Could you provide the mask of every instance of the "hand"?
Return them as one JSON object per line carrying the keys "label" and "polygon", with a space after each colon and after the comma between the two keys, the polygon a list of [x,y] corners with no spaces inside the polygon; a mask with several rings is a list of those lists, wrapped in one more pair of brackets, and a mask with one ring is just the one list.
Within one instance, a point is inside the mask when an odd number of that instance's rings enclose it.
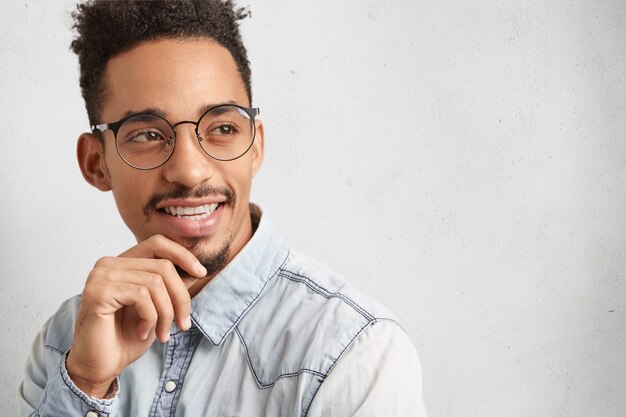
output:
{"label": "hand", "polygon": [[187,289],[176,271],[175,265],[195,277],[202,278],[208,273],[192,253],[177,243],[160,235],[155,235],[116,257],[105,257],[97,261],[86,282],[76,322],[73,341],[66,363],[68,374],[77,387],[90,396],[104,398],[114,380],[126,367],[145,353],[157,337],[163,344],[169,339],[170,329],[174,318],[179,328],[186,330],[190,328],[191,299]]}

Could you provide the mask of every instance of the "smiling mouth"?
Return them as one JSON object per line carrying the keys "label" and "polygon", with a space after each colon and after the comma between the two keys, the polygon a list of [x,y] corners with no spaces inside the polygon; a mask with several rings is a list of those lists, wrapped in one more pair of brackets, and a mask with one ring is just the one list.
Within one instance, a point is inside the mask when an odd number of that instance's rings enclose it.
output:
{"label": "smiling mouth", "polygon": [[194,220],[199,221],[207,218],[223,203],[212,203],[196,206],[166,206],[159,209],[159,211],[169,215],[183,219],[190,220]]}

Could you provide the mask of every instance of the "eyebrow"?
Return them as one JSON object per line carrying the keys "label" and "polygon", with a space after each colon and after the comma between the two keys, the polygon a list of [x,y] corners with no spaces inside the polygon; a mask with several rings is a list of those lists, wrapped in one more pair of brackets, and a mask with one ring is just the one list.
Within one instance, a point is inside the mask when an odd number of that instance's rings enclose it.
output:
{"label": "eyebrow", "polygon": [[218,103],[208,104],[201,108],[200,111],[197,116],[199,117],[211,108],[219,105],[232,104],[236,105],[239,103],[237,103],[233,100],[229,100],[227,101],[226,101]]}
{"label": "eyebrow", "polygon": [[[130,110],[126,111],[122,117],[122,119],[133,115],[142,114],[146,113],[156,115],[167,119],[167,112],[163,108],[159,107],[151,107],[136,111]],[[221,105],[230,104],[239,104],[232,100],[222,102],[218,103],[209,103],[200,108],[197,117],[199,117],[211,108]]]}
{"label": "eyebrow", "polygon": [[121,118],[122,119],[126,118],[130,116],[147,113],[147,114],[151,114],[160,116],[165,118],[166,114],[165,110],[161,108],[157,107],[150,107],[152,108],[147,108],[137,111],[129,110],[124,113]]}

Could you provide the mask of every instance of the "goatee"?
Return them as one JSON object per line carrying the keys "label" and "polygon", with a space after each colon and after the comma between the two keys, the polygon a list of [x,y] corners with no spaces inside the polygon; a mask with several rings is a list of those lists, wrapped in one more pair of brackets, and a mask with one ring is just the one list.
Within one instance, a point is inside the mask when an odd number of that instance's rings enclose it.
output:
{"label": "goatee", "polygon": [[[187,239],[182,246],[184,246],[195,255],[199,262],[206,268],[208,277],[212,277],[216,275],[227,265],[230,257],[230,239],[226,240],[222,247],[214,251],[206,252],[199,252],[203,239],[198,238],[196,239]],[[177,266],[176,267],[177,271],[181,277],[191,277],[188,273]]]}

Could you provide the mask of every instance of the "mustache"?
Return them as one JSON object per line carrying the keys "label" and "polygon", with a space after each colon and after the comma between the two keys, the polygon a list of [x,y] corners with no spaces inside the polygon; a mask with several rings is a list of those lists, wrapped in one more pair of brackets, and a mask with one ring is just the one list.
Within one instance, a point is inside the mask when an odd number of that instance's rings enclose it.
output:
{"label": "mustache", "polygon": [[230,188],[224,187],[219,187],[208,185],[202,185],[191,189],[183,186],[179,186],[167,192],[153,194],[144,207],[144,214],[148,217],[156,210],[156,206],[161,202],[165,200],[172,199],[197,198],[201,198],[209,196],[223,196],[226,198],[226,202],[234,202],[235,198],[235,194]]}

